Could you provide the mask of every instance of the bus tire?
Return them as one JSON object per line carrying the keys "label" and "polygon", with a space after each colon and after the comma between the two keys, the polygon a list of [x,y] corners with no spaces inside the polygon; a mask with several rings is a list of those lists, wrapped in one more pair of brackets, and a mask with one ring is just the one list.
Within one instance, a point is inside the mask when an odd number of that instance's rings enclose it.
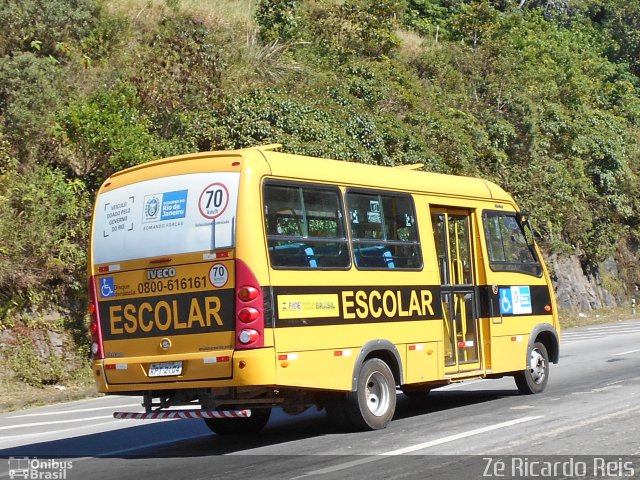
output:
{"label": "bus tire", "polygon": [[372,358],[363,363],[357,378],[356,391],[346,393],[344,405],[347,417],[355,428],[365,430],[375,430],[385,428],[391,420],[395,412],[396,398],[395,379],[389,367],[382,359]]}
{"label": "bus tire", "polygon": [[218,435],[229,435],[236,434],[240,435],[255,434],[259,432],[264,428],[268,421],[271,413],[271,408],[251,409],[251,416],[238,418],[204,418],[206,424],[210,430]]}
{"label": "bus tire", "polygon": [[541,342],[536,342],[528,349],[527,362],[527,368],[523,371],[519,372],[514,375],[515,382],[519,391],[523,394],[535,394],[540,393],[545,389],[549,376],[549,357],[546,347]]}

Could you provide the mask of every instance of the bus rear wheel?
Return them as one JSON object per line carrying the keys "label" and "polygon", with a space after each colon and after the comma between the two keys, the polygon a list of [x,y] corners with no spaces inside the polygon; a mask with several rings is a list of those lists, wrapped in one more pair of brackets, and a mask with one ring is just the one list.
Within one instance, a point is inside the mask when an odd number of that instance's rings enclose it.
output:
{"label": "bus rear wheel", "polygon": [[527,366],[525,370],[517,373],[514,377],[516,385],[522,394],[535,394],[540,393],[545,389],[549,376],[549,359],[546,347],[541,342],[535,342],[528,351]]}
{"label": "bus rear wheel", "polygon": [[349,420],[356,428],[366,430],[384,429],[394,416],[396,404],[396,393],[394,376],[389,367],[385,362],[377,358],[371,358],[363,363],[358,376],[356,391],[347,393],[344,402],[345,412]]}
{"label": "bus rear wheel", "polygon": [[259,432],[264,428],[268,421],[271,413],[271,408],[251,409],[251,416],[238,418],[206,418],[204,419],[209,429],[213,432],[219,435],[246,434],[255,434]]}

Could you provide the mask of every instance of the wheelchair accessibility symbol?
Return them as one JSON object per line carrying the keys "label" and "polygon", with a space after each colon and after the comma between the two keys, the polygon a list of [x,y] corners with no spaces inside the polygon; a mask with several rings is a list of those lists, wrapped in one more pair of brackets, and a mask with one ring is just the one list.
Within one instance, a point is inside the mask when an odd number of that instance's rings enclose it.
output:
{"label": "wheelchair accessibility symbol", "polygon": [[114,277],[106,277],[101,279],[100,284],[100,292],[102,298],[107,298],[115,296]]}
{"label": "wheelchair accessibility symbol", "polygon": [[500,288],[499,291],[500,313],[503,315],[526,315],[532,313],[532,306],[531,291],[529,286],[514,286],[506,288]]}
{"label": "wheelchair accessibility symbol", "polygon": [[513,304],[512,293],[510,288],[500,288],[500,310],[501,314],[505,315],[509,315],[513,314]]}

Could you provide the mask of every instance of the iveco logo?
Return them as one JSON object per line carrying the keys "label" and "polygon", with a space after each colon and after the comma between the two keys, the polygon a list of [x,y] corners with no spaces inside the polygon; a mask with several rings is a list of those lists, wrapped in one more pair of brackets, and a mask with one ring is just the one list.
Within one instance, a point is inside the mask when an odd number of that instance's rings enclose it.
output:
{"label": "iveco logo", "polygon": [[170,278],[176,276],[176,272],[175,268],[169,267],[165,268],[147,270],[147,278],[150,280],[164,278]]}

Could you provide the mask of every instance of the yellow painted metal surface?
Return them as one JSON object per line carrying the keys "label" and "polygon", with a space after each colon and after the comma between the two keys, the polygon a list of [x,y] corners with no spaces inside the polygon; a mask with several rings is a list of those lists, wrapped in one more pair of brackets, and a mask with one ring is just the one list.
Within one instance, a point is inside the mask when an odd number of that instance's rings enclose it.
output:
{"label": "yellow painted metal surface", "polygon": [[[98,389],[104,392],[142,391],[149,388],[160,389],[266,385],[349,391],[359,352],[368,342],[384,340],[394,346],[401,361],[399,368],[406,384],[446,380],[444,319],[439,296],[441,283],[430,215],[432,207],[464,210],[470,218],[475,287],[522,285],[551,287],[546,267],[540,277],[511,272],[492,272],[488,265],[486,241],[483,234],[482,211],[489,210],[516,212],[518,207],[503,189],[485,180],[313,158],[256,148],[225,152],[200,153],[151,162],[113,175],[105,182],[98,195],[142,182],[193,174],[237,173],[239,177],[233,244],[227,248],[178,253],[161,258],[144,256],[120,262],[94,263],[95,252],[90,252],[89,273],[99,293],[106,278],[119,288],[116,296],[99,297],[98,308],[108,330],[103,331],[105,359],[92,363]],[[347,270],[291,270],[270,268],[261,187],[266,180],[338,186],[342,194],[354,188],[411,194],[415,207],[424,267],[414,271],[360,271],[353,264]],[[551,291],[548,316],[483,316],[478,319],[479,355],[473,374],[477,376],[479,368],[489,373],[509,372],[524,369],[528,337],[536,325],[548,322],[559,332],[555,300]],[[235,259],[245,262],[269,296],[273,290],[273,321],[265,330],[265,349],[235,350]],[[176,377],[149,377],[150,364],[182,361],[182,373]],[[225,266],[226,279],[215,284],[211,270],[217,265]],[[304,287],[304,291],[278,294],[278,287]],[[164,338],[171,343],[168,349],[161,346]],[[92,238],[100,233],[92,227]],[[312,323],[320,318],[325,324]]]}

